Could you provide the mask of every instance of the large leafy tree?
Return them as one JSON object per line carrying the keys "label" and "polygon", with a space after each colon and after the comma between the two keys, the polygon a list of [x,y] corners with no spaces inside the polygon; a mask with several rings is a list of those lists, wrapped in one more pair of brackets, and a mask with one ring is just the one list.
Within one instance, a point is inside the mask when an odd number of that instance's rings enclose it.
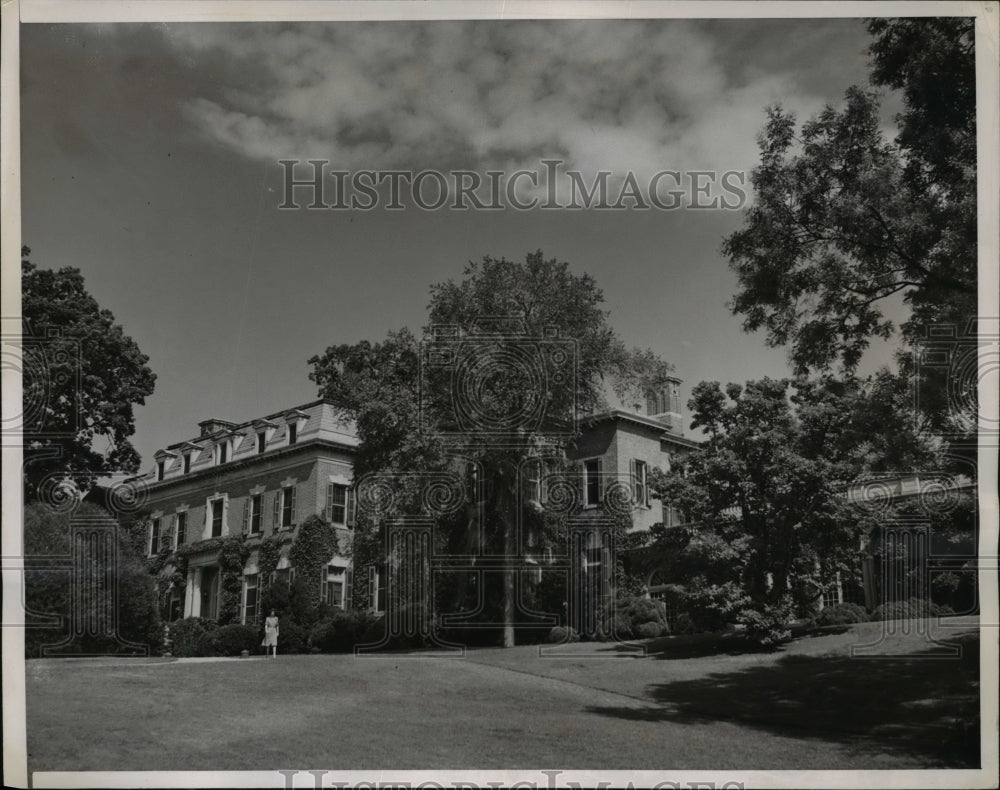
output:
{"label": "large leafy tree", "polygon": [[[26,609],[25,654],[28,658],[45,655],[44,648],[61,644],[53,653],[135,654],[140,646],[154,652],[162,646],[162,627],[156,594],[147,571],[142,543],[134,532],[122,530],[112,514],[88,502],[73,508],[55,508],[39,503],[27,504],[24,514],[26,570],[24,574],[24,600]],[[53,557],[69,560],[73,553],[73,520],[106,529],[112,534],[113,554],[109,555],[95,543],[93,551],[79,553],[72,568],[53,569]],[[117,624],[117,633],[104,630],[113,614]],[[82,540],[95,540],[94,535],[83,535]]]}
{"label": "large leafy tree", "polygon": [[[471,463],[481,470],[470,511],[481,512],[486,523],[478,523],[464,511],[454,516],[445,531],[454,546],[467,546],[480,539],[493,554],[514,560],[515,531],[518,526],[518,470],[526,457],[564,448],[574,440],[575,413],[600,409],[612,396],[629,403],[639,393],[664,382],[672,369],[650,351],[626,348],[610,325],[601,290],[591,276],[574,274],[565,262],[545,258],[539,250],[518,262],[488,257],[465,267],[463,279],[432,285],[426,339],[420,342],[409,330],[394,331],[383,342],[333,346],[310,361],[320,392],[356,423],[361,445],[355,468],[359,476],[372,472],[399,476],[399,508],[419,508],[420,483],[413,470],[467,469]],[[500,606],[506,644],[513,644],[514,565],[505,572]],[[360,529],[355,541],[355,552],[367,541]],[[444,364],[433,364],[435,349],[444,353]],[[553,358],[568,375],[554,376]],[[559,349],[569,354],[569,360],[549,355]]]}
{"label": "large leafy tree", "polygon": [[761,161],[751,174],[755,198],[742,227],[724,240],[723,250],[740,280],[732,306],[748,331],[765,329],[770,345],[787,345],[798,373],[838,365],[852,373],[873,337],[890,338],[895,328],[884,312],[887,300],[897,294],[910,310],[900,327],[905,341],[919,339],[929,323],[952,323],[964,328],[976,309],[976,152],[974,26],[972,19],[954,18],[870,20],[873,85],[901,90],[905,109],[896,117],[899,133],[895,140],[886,140],[881,131],[878,93],[870,89],[849,88],[843,108],[828,107],[798,130],[795,117],[778,106],[767,109],[767,123],[759,138]]}
{"label": "large leafy tree", "polygon": [[24,248],[21,263],[24,375],[25,485],[29,500],[44,494],[45,486],[69,478],[84,490],[96,479],[112,473],[137,471],[140,459],[130,440],[135,428],[133,408],[153,392],[156,377],[147,364],[148,358],[107,309],[103,309],[86,289],[80,270],[68,267],[57,270],[40,269],[28,259],[31,250]]}
{"label": "large leafy tree", "polygon": [[[674,551],[675,577],[687,585],[688,607],[702,616],[703,625],[711,626],[742,619],[761,641],[778,641],[788,635],[787,623],[794,611],[838,571],[852,573],[861,537],[875,525],[868,514],[851,504],[843,493],[861,470],[877,468],[879,464],[899,464],[898,469],[933,465],[934,449],[915,435],[891,404],[897,394],[876,381],[865,384],[828,378],[764,380],[722,388],[717,381],[697,384],[689,403],[695,427],[703,428],[709,439],[686,459],[683,469],[651,474],[650,489],[683,511],[690,526],[658,533],[659,540]],[[873,432],[873,424],[886,417],[887,403],[891,424]]]}

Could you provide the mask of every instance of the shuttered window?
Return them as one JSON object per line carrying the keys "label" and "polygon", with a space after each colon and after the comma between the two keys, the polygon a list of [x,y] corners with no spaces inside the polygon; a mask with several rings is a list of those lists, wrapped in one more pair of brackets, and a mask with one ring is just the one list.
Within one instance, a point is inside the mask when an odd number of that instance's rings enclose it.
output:
{"label": "shuttered window", "polygon": [[296,486],[289,486],[282,489],[281,496],[282,503],[281,512],[281,527],[292,527],[295,523]]}
{"label": "shuttered window", "polygon": [[181,511],[177,513],[176,518],[175,545],[179,547],[186,542],[187,516],[187,511]]}
{"label": "shuttered window", "polygon": [[211,504],[212,531],[211,533],[212,537],[220,537],[223,531],[224,511],[224,500],[220,499],[214,499]]}

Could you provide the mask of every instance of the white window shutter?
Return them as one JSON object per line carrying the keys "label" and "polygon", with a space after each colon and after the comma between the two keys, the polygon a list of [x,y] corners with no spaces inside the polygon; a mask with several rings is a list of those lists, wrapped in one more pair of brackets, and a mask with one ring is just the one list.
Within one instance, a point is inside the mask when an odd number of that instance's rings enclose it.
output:
{"label": "white window shutter", "polygon": [[598,492],[598,503],[604,502],[605,488],[605,483],[603,475],[603,463],[602,459],[597,459]]}
{"label": "white window shutter", "polygon": [[281,506],[282,491],[280,489],[275,492],[273,503],[273,527],[276,529],[280,528]]}
{"label": "white window shutter", "polygon": [[296,498],[297,486],[291,486],[291,500],[290,504],[291,516],[291,524],[293,525],[297,524],[296,515]]}
{"label": "white window shutter", "polygon": [[325,519],[328,523],[332,523],[332,509],[333,505],[334,483],[328,483],[327,488],[325,515]]}

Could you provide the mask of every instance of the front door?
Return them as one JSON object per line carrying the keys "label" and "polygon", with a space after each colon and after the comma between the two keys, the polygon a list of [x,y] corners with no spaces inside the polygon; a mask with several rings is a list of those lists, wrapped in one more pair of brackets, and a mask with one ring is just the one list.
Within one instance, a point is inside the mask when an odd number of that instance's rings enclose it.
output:
{"label": "front door", "polygon": [[206,567],[202,569],[201,590],[201,617],[205,618],[218,619],[218,607],[219,597],[218,593],[219,581],[219,575],[218,568],[214,567]]}

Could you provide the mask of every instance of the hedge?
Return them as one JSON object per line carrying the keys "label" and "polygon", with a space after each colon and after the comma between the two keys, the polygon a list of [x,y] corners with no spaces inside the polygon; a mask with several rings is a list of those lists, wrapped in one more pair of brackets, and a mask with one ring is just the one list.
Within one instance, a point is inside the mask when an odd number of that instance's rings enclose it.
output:
{"label": "hedge", "polygon": [[865,622],[869,620],[868,611],[863,607],[853,603],[842,603],[826,607],[820,612],[816,620],[818,626],[842,625]]}
{"label": "hedge", "polygon": [[953,614],[954,610],[948,606],[943,606],[923,599],[911,598],[907,600],[893,601],[882,604],[875,609],[871,619],[875,621],[887,620],[925,618]]}

